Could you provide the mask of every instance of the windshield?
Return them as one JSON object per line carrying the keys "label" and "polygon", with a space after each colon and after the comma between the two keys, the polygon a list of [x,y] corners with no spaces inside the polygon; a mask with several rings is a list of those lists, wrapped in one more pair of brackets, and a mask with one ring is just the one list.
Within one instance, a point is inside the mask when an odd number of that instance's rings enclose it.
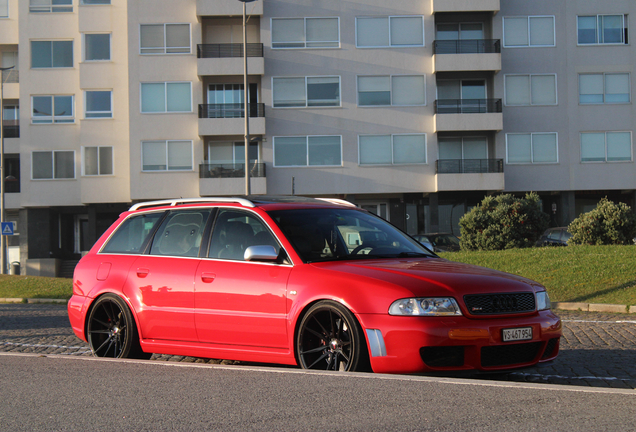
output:
{"label": "windshield", "polygon": [[315,262],[339,260],[414,257],[434,257],[431,252],[384,220],[367,212],[351,209],[300,209],[268,212],[305,262]]}

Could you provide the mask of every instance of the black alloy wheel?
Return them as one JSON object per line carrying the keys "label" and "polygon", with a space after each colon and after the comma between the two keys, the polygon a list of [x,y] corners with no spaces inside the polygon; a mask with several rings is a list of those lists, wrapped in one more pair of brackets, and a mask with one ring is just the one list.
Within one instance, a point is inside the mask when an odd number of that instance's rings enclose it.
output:
{"label": "black alloy wheel", "polygon": [[113,294],[105,294],[96,300],[88,318],[87,329],[88,341],[93,354],[98,357],[148,359],[151,355],[142,351],[140,346],[138,333],[131,313],[125,302],[119,297]]}
{"label": "black alloy wheel", "polygon": [[305,369],[340,371],[368,370],[368,353],[364,336],[357,322],[350,311],[338,303],[330,301],[322,301],[313,305],[303,317],[298,330],[296,342],[296,353],[300,366]]}

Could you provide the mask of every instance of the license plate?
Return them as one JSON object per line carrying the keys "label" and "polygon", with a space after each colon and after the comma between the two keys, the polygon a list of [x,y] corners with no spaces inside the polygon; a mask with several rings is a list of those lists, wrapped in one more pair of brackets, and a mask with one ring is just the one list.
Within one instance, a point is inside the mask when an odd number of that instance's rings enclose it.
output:
{"label": "license plate", "polygon": [[516,341],[525,340],[531,340],[533,337],[533,331],[532,327],[526,327],[522,328],[504,329],[501,331],[503,332],[502,337],[504,342]]}

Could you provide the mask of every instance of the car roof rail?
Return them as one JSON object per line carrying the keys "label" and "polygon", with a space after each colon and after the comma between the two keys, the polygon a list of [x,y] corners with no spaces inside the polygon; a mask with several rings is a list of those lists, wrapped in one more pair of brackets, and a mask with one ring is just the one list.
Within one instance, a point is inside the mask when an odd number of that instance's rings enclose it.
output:
{"label": "car roof rail", "polygon": [[142,208],[146,208],[164,206],[176,206],[182,204],[205,203],[237,203],[243,206],[252,208],[255,207],[254,203],[248,199],[242,198],[214,197],[205,197],[203,198],[186,198],[162,200],[137,203],[130,207],[129,211],[134,211]]}
{"label": "car roof rail", "polygon": [[356,205],[348,201],[342,199],[332,198],[315,198],[318,200],[328,202],[333,204],[342,205],[353,207],[357,207]]}

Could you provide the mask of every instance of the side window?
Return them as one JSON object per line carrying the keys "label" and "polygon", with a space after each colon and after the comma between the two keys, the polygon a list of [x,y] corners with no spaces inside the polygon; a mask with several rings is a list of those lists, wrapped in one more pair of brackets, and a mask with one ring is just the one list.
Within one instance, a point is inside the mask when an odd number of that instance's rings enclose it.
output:
{"label": "side window", "polygon": [[221,210],[217,217],[212,237],[208,256],[211,258],[217,258],[244,261],[244,251],[250,246],[272,245],[279,254],[280,247],[274,237],[264,223],[254,215],[249,213],[230,210]]}
{"label": "side window", "polygon": [[163,212],[156,213],[144,214],[131,217],[124,221],[108,241],[102,249],[101,253],[112,253],[135,254],[139,254],[141,248],[149,234],[152,232],[155,226],[165,213]]}
{"label": "side window", "polygon": [[210,214],[210,210],[203,210],[199,211],[173,211],[164,221],[154,237],[150,253],[152,255],[195,257],[198,256],[204,229],[207,221]]}

